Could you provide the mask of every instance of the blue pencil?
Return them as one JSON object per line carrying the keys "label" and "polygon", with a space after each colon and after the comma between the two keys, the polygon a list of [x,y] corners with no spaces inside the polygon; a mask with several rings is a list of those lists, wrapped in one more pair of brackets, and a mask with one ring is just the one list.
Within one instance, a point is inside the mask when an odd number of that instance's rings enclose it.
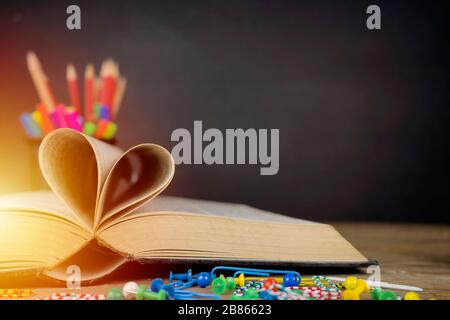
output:
{"label": "blue pencil", "polygon": [[41,138],[43,135],[43,133],[38,124],[37,124],[29,113],[22,113],[20,117],[20,120],[23,126],[28,137],[33,138]]}

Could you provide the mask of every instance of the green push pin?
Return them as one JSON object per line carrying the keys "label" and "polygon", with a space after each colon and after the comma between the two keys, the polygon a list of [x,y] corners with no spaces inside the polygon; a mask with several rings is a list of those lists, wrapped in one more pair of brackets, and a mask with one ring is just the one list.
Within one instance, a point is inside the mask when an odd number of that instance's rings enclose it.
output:
{"label": "green push pin", "polygon": [[117,288],[113,288],[108,292],[107,297],[107,299],[110,300],[123,300],[124,298],[124,297],[121,291]]}
{"label": "green push pin", "polygon": [[397,296],[394,292],[390,291],[383,291],[380,295],[380,300],[397,300]]}
{"label": "green push pin", "polygon": [[259,297],[259,295],[256,289],[252,288],[248,288],[245,292],[243,296],[245,299],[249,300],[258,299]]}
{"label": "green push pin", "polygon": [[233,300],[242,300],[244,299],[243,296],[238,295],[234,294],[233,294],[230,299]]}
{"label": "green push pin", "polygon": [[222,277],[218,277],[213,280],[211,286],[212,284],[212,291],[216,294],[221,295],[225,292],[226,286],[226,280]]}
{"label": "green push pin", "polygon": [[152,300],[166,300],[167,298],[167,293],[165,290],[161,290],[157,293],[147,291],[147,287],[144,285],[140,285],[138,290],[136,294],[136,300],[145,300],[143,299]]}
{"label": "green push pin", "polygon": [[144,295],[147,289],[147,286],[145,285],[139,285],[138,289],[136,293],[136,300],[144,300],[145,298],[145,296]]}
{"label": "green push pin", "polygon": [[233,277],[229,277],[225,278],[222,274],[220,277],[216,278],[213,280],[211,285],[212,287],[212,291],[216,294],[221,295],[225,293],[226,292],[232,291],[235,289],[236,285],[235,279]]}
{"label": "green push pin", "polygon": [[232,277],[227,277],[225,280],[225,289],[228,291],[232,291],[234,290],[236,286],[236,282],[234,278]]}
{"label": "green push pin", "polygon": [[380,297],[383,292],[383,290],[381,288],[377,287],[371,290],[371,295],[372,299],[377,300],[381,300]]}

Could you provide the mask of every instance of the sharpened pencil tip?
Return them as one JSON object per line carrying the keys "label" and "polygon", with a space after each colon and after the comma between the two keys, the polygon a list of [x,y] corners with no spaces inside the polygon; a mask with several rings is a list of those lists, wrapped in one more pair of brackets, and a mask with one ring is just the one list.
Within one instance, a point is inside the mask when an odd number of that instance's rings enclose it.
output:
{"label": "sharpened pencil tip", "polygon": [[66,75],[67,79],[71,80],[75,80],[77,79],[77,75],[76,70],[73,64],[68,64],[66,70]]}
{"label": "sharpened pencil tip", "polygon": [[93,64],[89,64],[86,66],[85,73],[85,78],[93,78],[95,76],[95,72]]}

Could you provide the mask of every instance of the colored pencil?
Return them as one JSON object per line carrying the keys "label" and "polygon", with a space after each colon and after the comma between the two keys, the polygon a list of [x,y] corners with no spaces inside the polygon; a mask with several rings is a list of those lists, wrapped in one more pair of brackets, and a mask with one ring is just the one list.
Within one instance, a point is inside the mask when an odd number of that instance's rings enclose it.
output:
{"label": "colored pencil", "polygon": [[99,76],[94,79],[94,108],[96,103],[100,102],[100,98],[102,89],[102,82]]}
{"label": "colored pencil", "polygon": [[112,109],[112,105],[117,83],[117,74],[118,72],[116,64],[110,59],[107,60],[102,63],[101,73],[101,77],[102,85],[100,101],[102,105],[108,107],[106,108]]}
{"label": "colored pencil", "polygon": [[39,138],[43,136],[43,134],[37,123],[36,123],[32,117],[29,113],[24,113],[20,115],[20,120],[24,128],[27,135],[31,138]]}
{"label": "colored pencil", "polygon": [[102,137],[105,140],[111,140],[115,135],[117,131],[117,124],[113,122],[109,122]]}
{"label": "colored pencil", "polygon": [[93,114],[94,98],[95,90],[94,85],[95,87],[95,74],[94,67],[91,63],[86,66],[85,75],[85,113],[84,115],[86,120],[90,120],[92,118]]}
{"label": "colored pencil", "polygon": [[65,117],[68,127],[80,132],[82,131],[82,128],[79,121],[79,115],[77,111],[74,107],[68,107],[66,108],[65,109]]}
{"label": "colored pencil", "polygon": [[35,110],[36,111],[31,112],[31,116],[34,121],[39,127],[42,133],[43,131],[44,133],[43,126],[43,119],[41,113],[39,111]]}
{"label": "colored pencil", "polygon": [[65,109],[64,105],[60,104],[61,105],[56,106],[55,110],[51,115],[58,129],[59,128],[65,128],[69,127],[66,120],[65,113]]}
{"label": "colored pencil", "polygon": [[72,106],[76,109],[78,113],[81,112],[80,96],[80,92],[79,90],[77,73],[75,68],[73,64],[68,64],[66,70],[66,78],[68,86],[69,93]]}
{"label": "colored pencil", "polygon": [[44,133],[48,133],[52,131],[55,127],[55,126],[44,104],[39,104],[36,106],[36,110],[41,114],[42,122],[43,129]]}
{"label": "colored pencil", "polygon": [[51,92],[48,80],[35,53],[33,52],[28,52],[26,58],[29,71],[35,87],[37,91],[39,97],[41,101],[46,107],[48,112],[53,112],[55,104],[54,99]]}
{"label": "colored pencil", "polygon": [[100,120],[97,125],[97,127],[95,133],[95,137],[99,139],[102,139],[104,136],[108,126],[109,122],[110,121],[104,120]]}

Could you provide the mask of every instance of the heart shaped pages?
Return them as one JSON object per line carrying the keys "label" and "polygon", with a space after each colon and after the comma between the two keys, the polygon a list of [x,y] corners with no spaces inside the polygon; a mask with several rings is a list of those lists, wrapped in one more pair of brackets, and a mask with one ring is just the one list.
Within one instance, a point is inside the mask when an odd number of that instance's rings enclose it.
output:
{"label": "heart shaped pages", "polygon": [[41,144],[39,152],[39,161],[42,173],[53,192],[58,196],[76,213],[81,226],[92,232],[94,237],[95,232],[124,217],[162,192],[168,185],[173,177],[175,168],[172,156],[166,149],[158,145],[150,144],[142,144],[134,147],[125,152],[116,147],[90,137],[71,129],[58,129],[48,134]]}

